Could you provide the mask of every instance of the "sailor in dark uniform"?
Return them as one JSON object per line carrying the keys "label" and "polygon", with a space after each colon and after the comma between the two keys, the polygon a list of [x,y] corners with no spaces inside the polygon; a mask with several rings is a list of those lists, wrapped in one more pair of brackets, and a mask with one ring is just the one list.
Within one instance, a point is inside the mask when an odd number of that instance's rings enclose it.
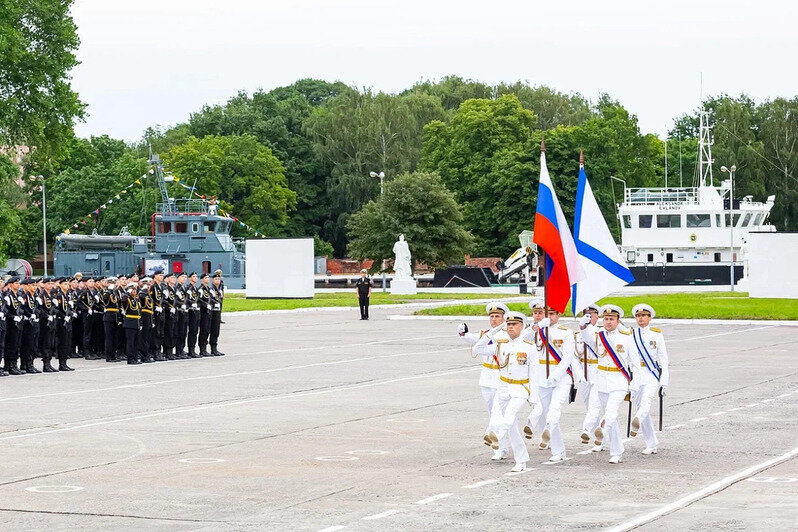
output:
{"label": "sailor in dark uniform", "polygon": [[73,357],[80,358],[85,357],[83,343],[85,320],[87,314],[84,306],[80,300],[81,296],[85,289],[85,282],[82,272],[78,272],[74,275],[73,280],[70,284],[71,296],[74,301],[71,341],[72,346],[71,351]]}
{"label": "sailor in dark uniform", "polygon": [[150,291],[154,306],[153,331],[151,346],[152,353],[154,361],[162,361],[166,360],[162,354],[164,330],[164,290],[165,286],[163,282],[164,276],[163,268],[158,267],[154,270],[153,277],[153,281],[150,287]]}
{"label": "sailor in dark uniform", "polygon": [[174,339],[175,353],[178,358],[187,359],[188,355],[186,348],[188,321],[188,306],[187,293],[185,287],[187,277],[186,273],[182,272],[177,277],[177,281],[174,287],[176,315],[177,315]]}
{"label": "sailor in dark uniform", "polygon": [[90,277],[84,280],[84,287],[79,291],[78,298],[78,304],[80,311],[83,315],[83,322],[82,349],[86,360],[95,360],[99,357],[94,353],[93,339],[95,312],[95,301],[94,297],[95,285],[95,280]]}
{"label": "sailor in dark uniform", "polygon": [[117,324],[119,309],[119,300],[116,283],[117,277],[107,277],[107,284],[101,296],[103,309],[104,347],[105,358],[106,362],[116,362],[115,346],[117,333]]}
{"label": "sailor in dark uniform", "polygon": [[70,354],[71,343],[70,342],[70,335],[73,316],[73,311],[70,306],[69,295],[69,280],[63,277],[57,279],[59,286],[55,289],[54,294],[53,303],[56,308],[57,342],[57,353],[59,361],[59,371],[74,371],[67,364]]}
{"label": "sailor in dark uniform", "polygon": [[183,287],[186,293],[188,309],[187,326],[187,338],[188,356],[192,358],[198,358],[202,356],[196,350],[200,319],[199,292],[197,287],[198,277],[196,272],[191,272],[188,283]]}
{"label": "sailor in dark uniform", "polygon": [[53,290],[53,279],[49,277],[43,278],[39,288],[35,294],[37,305],[37,313],[39,321],[39,330],[38,355],[42,358],[43,364],[43,372],[57,372],[58,370],[52,367],[51,360],[55,353],[54,347],[55,343],[56,327],[55,309],[53,303],[53,299],[51,294]]}
{"label": "sailor in dark uniform", "polygon": [[[126,353],[126,341],[125,330],[123,326],[124,318],[123,312],[120,309],[117,313],[116,317],[117,317],[115,332],[114,350],[115,356],[114,355],[115,361],[121,361]],[[122,297],[125,293],[128,282],[126,275],[120,275],[117,280],[115,290],[117,301],[121,302]]]}
{"label": "sailor in dark uniform", "polygon": [[175,293],[175,278],[174,273],[169,273],[164,276],[166,284],[163,293],[164,324],[163,343],[163,351],[164,355],[167,360],[173,360],[177,359],[174,352],[176,322]]}
{"label": "sailor in dark uniform", "polygon": [[138,287],[136,282],[129,282],[126,291],[121,297],[120,308],[120,312],[123,317],[123,326],[126,338],[126,354],[127,364],[139,364],[142,362],[138,358],[138,345],[137,340],[140,328],[141,308],[140,301],[138,295]]}
{"label": "sailor in dark uniform", "polygon": [[20,283],[21,287],[19,293],[21,301],[20,310],[23,317],[22,326],[22,339],[20,343],[20,371],[32,374],[41,372],[34,367],[34,360],[38,347],[39,324],[36,309],[36,302],[34,292],[36,288],[36,283],[33,278],[25,278]]}
{"label": "sailor in dark uniform", "polygon": [[148,277],[143,277],[140,282],[139,299],[141,310],[141,317],[140,322],[141,328],[137,340],[140,360],[144,363],[149,363],[154,362],[151,345],[154,331],[154,325],[153,321],[154,313],[154,305],[150,289],[150,284],[153,280]]}
{"label": "sailor in dark uniform", "polygon": [[199,349],[199,354],[204,357],[211,356],[207,349],[207,345],[209,337],[211,325],[211,316],[213,305],[210,288],[210,276],[205,272],[200,278],[201,283],[198,289],[199,296],[198,297],[200,309],[199,338],[198,337]]}
{"label": "sailor in dark uniform", "polygon": [[17,361],[19,350],[19,343],[22,318],[20,308],[20,301],[17,293],[19,289],[19,277],[10,277],[6,282],[6,287],[3,295],[6,305],[6,328],[4,362],[4,370],[11,375],[19,375],[23,374],[17,366]]}
{"label": "sailor in dark uniform", "polygon": [[218,350],[218,340],[220,332],[220,328],[222,312],[223,290],[221,284],[221,272],[214,275],[210,289],[212,306],[211,311],[211,318],[209,340],[211,348],[211,354],[214,356],[222,356],[225,354]]}

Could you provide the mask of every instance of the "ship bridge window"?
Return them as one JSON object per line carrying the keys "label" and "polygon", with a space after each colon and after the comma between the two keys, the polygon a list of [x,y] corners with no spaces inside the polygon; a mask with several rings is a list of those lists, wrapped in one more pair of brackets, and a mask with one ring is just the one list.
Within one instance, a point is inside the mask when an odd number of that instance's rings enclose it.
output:
{"label": "ship bridge window", "polygon": [[666,214],[662,215],[657,215],[657,228],[677,228],[681,227],[681,215],[677,214]]}
{"label": "ship bridge window", "polygon": [[752,216],[749,212],[745,216],[741,225],[741,227],[745,227],[748,226]]}
{"label": "ship bridge window", "polygon": [[691,228],[698,228],[711,227],[711,219],[710,214],[686,214],[686,227]]}
{"label": "ship bridge window", "polygon": [[736,226],[738,221],[740,217],[740,213],[734,213],[733,218],[733,222],[730,222],[730,214],[726,212],[725,217],[725,223],[727,227],[732,225]]}
{"label": "ship bridge window", "polygon": [[761,225],[764,214],[762,213],[758,213],[753,223],[754,226],[758,226]]}
{"label": "ship bridge window", "polygon": [[188,231],[188,226],[187,222],[175,222],[174,227],[175,233],[187,233]]}
{"label": "ship bridge window", "polygon": [[638,227],[641,228],[651,228],[652,226],[652,220],[653,216],[651,215],[639,215],[639,220]]}
{"label": "ship bridge window", "polygon": [[721,222],[722,219],[720,214],[715,214],[715,217],[716,227],[722,227]]}
{"label": "ship bridge window", "polygon": [[628,229],[632,227],[631,224],[631,217],[628,215],[622,215],[623,223],[624,228]]}
{"label": "ship bridge window", "polygon": [[171,230],[171,222],[168,222],[161,221],[157,222],[157,232],[160,233],[169,233]]}
{"label": "ship bridge window", "polygon": [[216,226],[216,222],[214,221],[205,221],[204,224],[204,232],[207,233],[211,233],[215,232]]}
{"label": "ship bridge window", "polygon": [[196,233],[199,232],[199,223],[195,222],[193,222],[192,225],[192,233]]}

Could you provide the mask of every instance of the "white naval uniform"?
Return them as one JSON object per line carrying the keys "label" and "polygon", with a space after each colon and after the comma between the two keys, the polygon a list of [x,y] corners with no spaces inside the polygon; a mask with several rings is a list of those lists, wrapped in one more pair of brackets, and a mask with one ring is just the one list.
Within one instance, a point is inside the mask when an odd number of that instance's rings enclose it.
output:
{"label": "white naval uniform", "polygon": [[599,372],[597,366],[598,359],[595,351],[590,343],[585,343],[582,336],[586,334],[593,338],[598,330],[597,325],[587,324],[582,333],[577,335],[576,340],[577,355],[579,356],[579,365],[584,377],[584,370],[585,358],[587,358],[588,376],[588,380],[580,385],[580,393],[586,408],[586,413],[583,423],[583,431],[592,434],[599,422],[602,412],[602,405],[598,395],[600,386],[598,384],[599,380],[604,378],[602,372]]}
{"label": "white naval uniform", "polygon": [[598,356],[597,370],[602,374],[597,383],[599,399],[605,410],[603,422],[605,437],[609,442],[611,456],[621,456],[625,450],[623,446],[619,421],[619,410],[629,390],[630,383],[624,375],[618,368],[604,347],[599,337],[599,332],[604,332],[611,347],[615,352],[623,365],[634,377],[639,366],[640,360],[631,332],[619,327],[609,333],[602,327],[597,328],[592,337],[585,334],[587,329],[582,331],[583,341],[594,348]]}
{"label": "white naval uniform", "polygon": [[[479,385],[483,399],[490,417],[498,390],[501,384],[499,372],[499,367],[494,357],[495,351],[488,356],[480,356],[482,363],[482,368],[479,379]],[[487,332],[487,331],[465,333],[461,338],[466,342],[473,347]],[[506,452],[508,449],[508,441],[506,437],[500,440],[500,450]],[[486,429],[485,434],[488,434],[490,430],[490,422]]]}
{"label": "white naval uniform", "polygon": [[559,364],[550,353],[549,358],[549,376],[547,382],[546,367],[546,350],[539,330],[531,334],[525,331],[526,335],[533,337],[536,350],[537,364],[533,364],[532,372],[540,401],[530,414],[528,420],[529,425],[540,435],[548,427],[550,434],[550,448],[552,456],[557,456],[565,452],[565,446],[562,437],[560,426],[560,420],[563,406],[567,403],[573,379],[568,373],[568,369],[575,370],[575,345],[573,331],[561,325],[554,325],[547,328],[550,342],[561,358]]}
{"label": "white naval uniform", "polygon": [[493,406],[490,424],[491,428],[497,435],[500,441],[508,436],[516,464],[524,464],[529,461],[529,455],[517,422],[517,414],[525,402],[535,402],[534,387],[530,387],[531,376],[530,361],[535,361],[536,351],[532,342],[524,340],[522,336],[512,339],[503,330],[494,335],[493,344],[488,345],[489,337],[487,333],[474,347],[474,352],[482,356],[497,356],[500,367],[500,385]]}
{"label": "white naval uniform", "polygon": [[[635,377],[631,385],[633,402],[635,402],[636,410],[635,416],[639,419],[647,448],[656,449],[658,444],[656,433],[650,412],[652,403],[658,395],[660,386],[667,387],[669,383],[668,359],[664,336],[659,328],[648,326],[644,328],[632,328],[632,334],[641,357],[635,372]],[[649,369],[644,360],[649,357],[656,367]],[[646,353],[648,357],[643,357]]]}

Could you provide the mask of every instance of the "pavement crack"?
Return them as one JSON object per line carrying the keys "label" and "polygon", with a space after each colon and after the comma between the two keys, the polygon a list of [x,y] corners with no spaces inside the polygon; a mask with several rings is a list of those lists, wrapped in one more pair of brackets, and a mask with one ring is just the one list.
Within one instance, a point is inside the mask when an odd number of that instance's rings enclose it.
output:
{"label": "pavement crack", "polygon": [[0,512],[37,514],[60,515],[98,517],[125,518],[152,521],[184,522],[191,523],[207,523],[224,524],[234,526],[240,523],[220,520],[180,518],[144,516],[129,514],[124,514],[89,512],[65,511],[41,510],[36,510],[12,508],[0,508]]}

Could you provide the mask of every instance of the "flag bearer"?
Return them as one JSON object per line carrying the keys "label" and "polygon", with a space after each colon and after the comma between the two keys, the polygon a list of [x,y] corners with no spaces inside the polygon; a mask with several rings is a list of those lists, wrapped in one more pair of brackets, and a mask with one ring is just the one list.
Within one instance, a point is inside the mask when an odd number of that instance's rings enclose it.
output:
{"label": "flag bearer", "polygon": [[552,308],[548,308],[548,317],[535,324],[524,334],[528,338],[533,339],[536,347],[536,359],[532,370],[538,390],[540,408],[534,409],[529,418],[530,423],[525,430],[530,426],[541,434],[540,448],[544,449],[550,446],[551,450],[550,462],[560,462],[566,460],[566,453],[560,427],[562,408],[568,401],[573,384],[582,380],[579,368],[576,364],[574,333],[568,328],[558,324],[560,313]]}
{"label": "flag bearer", "polygon": [[517,415],[524,403],[538,404],[537,391],[531,381],[532,374],[530,367],[536,356],[536,349],[533,342],[523,339],[522,332],[525,326],[526,318],[523,313],[510,311],[506,315],[506,332],[501,325],[486,333],[474,346],[474,352],[482,356],[496,356],[500,370],[500,387],[493,405],[490,424],[491,428],[489,435],[494,449],[498,449],[500,441],[508,436],[516,465],[511,470],[515,472],[525,471],[529,456],[517,422]]}
{"label": "flag bearer", "polygon": [[635,390],[632,397],[636,407],[636,411],[632,421],[630,434],[633,438],[641,429],[646,443],[646,447],[641,453],[645,455],[657,454],[658,441],[650,412],[652,404],[659,395],[665,396],[665,391],[669,383],[668,358],[663,332],[659,328],[650,326],[650,321],[656,315],[652,306],[645,304],[638,304],[632,310],[637,322],[638,327],[631,330],[637,350],[640,355],[640,366],[635,375]]}
{"label": "flag bearer", "polygon": [[[490,417],[497,392],[501,384],[499,372],[498,360],[495,353],[488,356],[481,356],[482,368],[479,379],[479,386]],[[506,305],[496,302],[486,304],[486,311],[490,325],[489,330],[504,324],[504,317],[510,311]],[[472,347],[487,331],[468,332],[467,324],[463,323],[458,326],[458,335]],[[501,460],[508,455],[507,441],[505,437],[500,443],[499,449],[494,452],[492,460]],[[485,433],[485,444],[490,446],[491,442],[487,436],[489,432],[489,426]]]}
{"label": "flag bearer", "polygon": [[604,305],[600,311],[604,325],[592,337],[587,329],[582,331],[583,341],[597,352],[598,358],[597,368],[601,375],[597,382],[599,399],[605,410],[604,418],[595,429],[596,445],[601,445],[606,433],[610,449],[610,464],[620,463],[624,450],[618,418],[620,408],[629,390],[633,375],[632,368],[639,367],[639,356],[630,331],[619,328],[620,319],[623,315],[623,310],[615,305]]}

